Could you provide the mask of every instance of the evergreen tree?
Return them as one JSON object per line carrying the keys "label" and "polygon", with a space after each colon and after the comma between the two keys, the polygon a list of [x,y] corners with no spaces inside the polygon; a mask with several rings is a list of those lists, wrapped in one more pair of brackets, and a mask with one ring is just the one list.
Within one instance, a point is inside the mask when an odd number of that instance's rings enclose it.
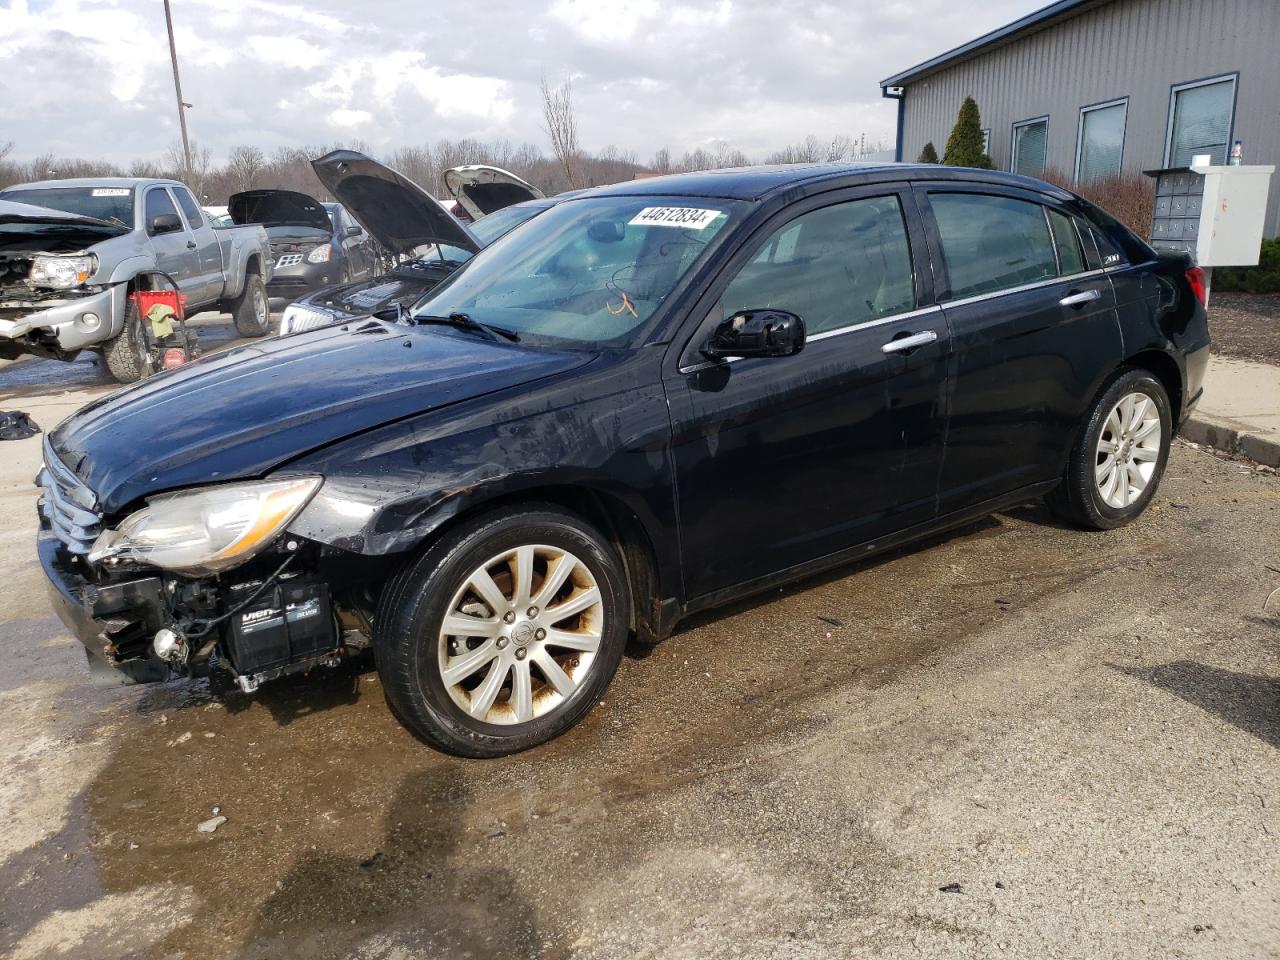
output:
{"label": "evergreen tree", "polygon": [[994,166],[991,159],[983,150],[983,136],[978,106],[972,97],[966,97],[960,108],[956,123],[948,139],[943,160],[945,165],[990,169]]}
{"label": "evergreen tree", "polygon": [[917,160],[918,163],[939,164],[938,154],[934,145],[931,141],[926,143]]}

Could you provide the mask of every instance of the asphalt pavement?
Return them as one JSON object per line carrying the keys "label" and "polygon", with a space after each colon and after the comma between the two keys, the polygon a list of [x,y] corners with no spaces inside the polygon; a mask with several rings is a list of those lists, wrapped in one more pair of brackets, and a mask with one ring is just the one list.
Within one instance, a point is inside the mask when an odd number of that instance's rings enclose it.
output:
{"label": "asphalt pavement", "polygon": [[[50,615],[32,548],[38,438],[0,444],[0,956],[16,958],[438,958],[922,957],[1255,958],[1280,956],[1280,594],[1263,604],[1280,583],[1280,479],[1179,442],[1152,510],[1128,528],[1101,534],[1062,527],[1035,505],[990,518],[963,530],[691,621],[652,653],[628,655],[604,700],[575,730],[538,750],[496,761],[463,761],[431,752],[396,723],[367,664],[264,685],[253,698],[182,685],[107,689],[90,683],[82,650]],[[0,409],[26,408],[45,428],[108,387],[29,390],[0,372]],[[226,822],[201,833],[216,808]]]}

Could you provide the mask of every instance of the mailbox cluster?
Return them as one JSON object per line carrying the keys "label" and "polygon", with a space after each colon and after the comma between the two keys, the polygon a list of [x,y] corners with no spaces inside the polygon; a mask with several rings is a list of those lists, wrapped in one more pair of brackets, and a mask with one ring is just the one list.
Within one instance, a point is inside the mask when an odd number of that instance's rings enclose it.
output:
{"label": "mailbox cluster", "polygon": [[1196,256],[1204,190],[1204,175],[1185,168],[1155,171],[1156,194],[1151,235],[1152,246],[1158,250],[1184,251]]}

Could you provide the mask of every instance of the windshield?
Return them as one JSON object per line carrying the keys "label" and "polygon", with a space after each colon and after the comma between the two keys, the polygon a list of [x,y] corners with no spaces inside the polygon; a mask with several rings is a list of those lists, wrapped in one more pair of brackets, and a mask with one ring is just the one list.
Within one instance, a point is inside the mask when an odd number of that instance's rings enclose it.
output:
{"label": "windshield", "polygon": [[649,320],[693,264],[724,235],[727,222],[741,215],[746,203],[698,197],[594,197],[565,202],[546,211],[521,229],[484,248],[469,264],[426,295],[414,308],[414,315],[446,316],[463,312],[477,321],[540,337],[569,340],[595,346],[620,343]]}
{"label": "windshield", "polygon": [[29,204],[117,223],[131,228],[133,224],[134,189],[127,187],[75,187],[7,190],[0,193],[0,199]]}
{"label": "windshield", "polygon": [[[487,246],[528,220],[550,208],[551,204],[513,205],[487,215],[469,224],[470,232],[479,240],[481,247]],[[445,244],[429,246],[418,253],[417,259],[434,260],[443,260],[456,264],[464,263],[474,255],[469,251],[452,245]]]}

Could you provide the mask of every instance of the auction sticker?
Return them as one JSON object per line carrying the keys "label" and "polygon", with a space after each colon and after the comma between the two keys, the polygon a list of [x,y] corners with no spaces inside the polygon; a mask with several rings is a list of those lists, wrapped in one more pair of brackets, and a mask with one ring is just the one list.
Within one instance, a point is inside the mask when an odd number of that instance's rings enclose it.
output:
{"label": "auction sticker", "polygon": [[658,226],[700,230],[706,227],[720,215],[721,211],[708,209],[677,207],[646,207],[633,217],[628,225]]}
{"label": "auction sticker", "polygon": [[91,192],[91,196],[96,197],[114,197],[129,196],[132,190],[128,188],[94,188]]}

